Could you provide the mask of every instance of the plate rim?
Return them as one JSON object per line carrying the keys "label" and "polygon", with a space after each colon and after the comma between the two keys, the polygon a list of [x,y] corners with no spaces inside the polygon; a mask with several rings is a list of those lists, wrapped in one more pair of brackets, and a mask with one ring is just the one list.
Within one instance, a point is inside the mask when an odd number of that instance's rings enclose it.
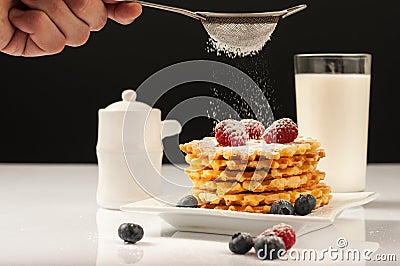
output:
{"label": "plate rim", "polygon": [[[136,212],[156,214],[158,215],[167,213],[172,215],[175,214],[182,214],[202,216],[206,215],[247,220],[260,220],[264,219],[272,221],[275,220],[281,220],[283,216],[279,215],[258,213],[239,212],[233,211],[197,208],[186,208],[163,205],[154,198],[150,198],[144,200],[120,206],[120,210],[126,212]],[[301,216],[299,215],[287,215],[288,220],[302,222],[327,222],[325,221],[333,222],[338,215],[344,210],[350,208],[366,204],[374,200],[379,197],[379,193],[370,191],[366,191],[364,192],[336,193],[331,193],[333,197],[332,201],[334,202],[335,195],[345,195],[354,196],[360,193],[360,198],[343,205],[339,208],[333,211],[331,215],[326,217],[321,217],[314,215]],[[157,206],[132,206],[140,203],[141,202],[147,202],[152,200],[159,203]],[[317,210],[322,210],[331,205],[325,205]]]}

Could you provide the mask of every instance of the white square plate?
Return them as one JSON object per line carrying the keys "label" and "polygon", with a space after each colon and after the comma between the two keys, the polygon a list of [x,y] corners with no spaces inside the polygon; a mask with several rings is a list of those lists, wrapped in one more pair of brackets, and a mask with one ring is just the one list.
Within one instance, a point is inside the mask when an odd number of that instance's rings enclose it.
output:
{"label": "white square plate", "polygon": [[226,234],[231,235],[239,231],[243,231],[256,235],[263,231],[267,228],[282,222],[289,224],[294,228],[298,236],[323,228],[333,223],[336,217],[345,209],[366,204],[377,198],[379,194],[375,192],[358,192],[354,193],[332,193],[333,197],[329,204],[312,212],[311,214],[304,216],[263,214],[198,208],[190,208],[174,207],[163,203],[151,198],[141,201],[121,206],[121,210],[127,212],[140,212],[157,214],[170,225],[181,231],[203,232],[207,233]]}

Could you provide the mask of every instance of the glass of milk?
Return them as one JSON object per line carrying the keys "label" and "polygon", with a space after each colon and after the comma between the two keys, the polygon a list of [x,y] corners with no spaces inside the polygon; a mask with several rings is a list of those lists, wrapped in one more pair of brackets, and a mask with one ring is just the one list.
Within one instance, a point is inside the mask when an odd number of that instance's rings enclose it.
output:
{"label": "glass of milk", "polygon": [[371,69],[371,54],[299,54],[294,56],[297,117],[299,129],[299,134],[316,138],[321,142],[322,146],[326,151],[327,157],[321,160],[318,167],[326,173],[326,183],[332,187],[334,192],[354,192],[364,190],[366,173],[368,128],[369,104]]}

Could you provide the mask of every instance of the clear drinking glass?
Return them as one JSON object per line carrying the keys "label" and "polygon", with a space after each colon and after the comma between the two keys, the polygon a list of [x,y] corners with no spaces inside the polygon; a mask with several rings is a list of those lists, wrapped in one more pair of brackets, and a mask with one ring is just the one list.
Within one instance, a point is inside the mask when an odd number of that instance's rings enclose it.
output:
{"label": "clear drinking glass", "polygon": [[369,105],[371,70],[371,54],[300,54],[294,56],[297,117],[300,134],[317,138],[321,143],[326,152],[327,156],[320,161],[318,168],[326,172],[326,183],[332,187],[334,192],[352,192],[364,190],[366,173]]}

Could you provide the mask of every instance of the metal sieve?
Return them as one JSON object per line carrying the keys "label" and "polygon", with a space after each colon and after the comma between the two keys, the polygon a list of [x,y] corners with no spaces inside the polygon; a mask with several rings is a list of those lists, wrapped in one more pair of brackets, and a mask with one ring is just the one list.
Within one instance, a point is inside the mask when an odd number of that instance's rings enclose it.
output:
{"label": "metal sieve", "polygon": [[215,41],[224,46],[224,49],[231,51],[240,50],[244,56],[248,52],[260,50],[269,39],[279,20],[296,13],[306,8],[308,6],[304,4],[296,6],[280,11],[253,13],[228,13],[206,12],[195,12],[184,9],[136,0],[118,0],[123,1],[136,2],[144,6],[160,9],[177,13],[191,17],[200,20],[203,26],[211,38]]}

